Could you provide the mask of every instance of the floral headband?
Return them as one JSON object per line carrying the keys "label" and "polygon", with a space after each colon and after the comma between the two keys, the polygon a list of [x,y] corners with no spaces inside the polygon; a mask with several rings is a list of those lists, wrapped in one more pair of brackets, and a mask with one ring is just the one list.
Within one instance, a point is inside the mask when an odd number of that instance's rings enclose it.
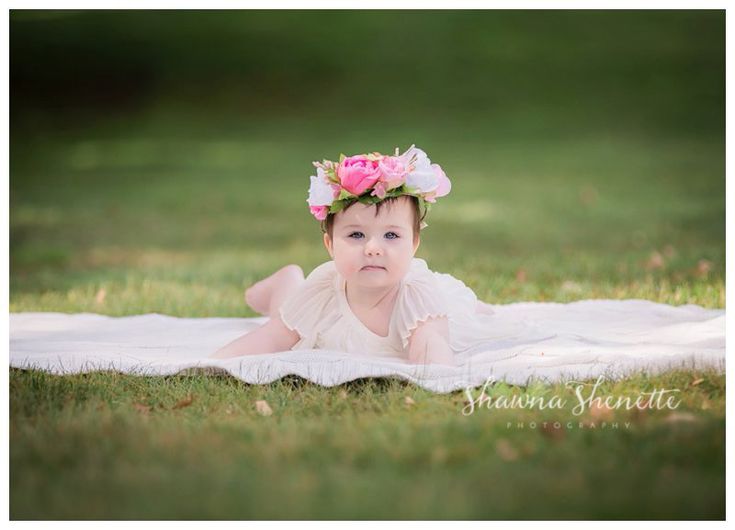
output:
{"label": "floral headband", "polygon": [[323,221],[329,213],[336,213],[352,203],[358,201],[364,204],[374,204],[388,198],[404,195],[416,196],[427,212],[436,198],[446,196],[451,189],[451,182],[438,164],[432,164],[424,151],[412,145],[407,151],[400,155],[397,147],[394,156],[384,155],[377,152],[346,157],[341,154],[339,164],[332,161],[312,162],[317,169],[317,175],[310,177],[311,182],[307,201],[311,212],[317,220]]}

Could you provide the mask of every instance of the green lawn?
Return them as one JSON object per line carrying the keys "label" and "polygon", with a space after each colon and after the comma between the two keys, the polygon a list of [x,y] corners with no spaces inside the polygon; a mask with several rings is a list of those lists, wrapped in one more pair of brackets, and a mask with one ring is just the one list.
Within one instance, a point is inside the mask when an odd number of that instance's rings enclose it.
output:
{"label": "green lawn", "polygon": [[[604,519],[725,519],[725,377],[711,372],[674,371],[660,377],[633,377],[623,382],[603,384],[599,395],[633,395],[656,388],[681,388],[683,400],[677,411],[617,411],[610,418],[596,417],[588,411],[578,418],[569,411],[477,408],[471,415],[462,415],[466,396],[460,392],[441,396],[393,379],[363,379],[333,388],[323,388],[292,376],[267,386],[246,385],[235,379],[199,375],[150,378],[106,373],[66,376],[11,370],[10,518],[14,519]],[[537,384],[524,388],[495,385],[487,395],[559,395],[575,403],[570,389]],[[269,417],[257,414],[255,401],[266,400],[273,412]]]}
{"label": "green lawn", "polygon": [[[557,11],[313,13],[15,12],[11,15],[10,311],[95,312],[113,316],[155,312],[184,317],[251,317],[242,290],[289,262],[309,271],[329,258],[306,202],[312,161],[375,150],[386,153],[415,143],[448,173],[454,188],[429,214],[419,253],[433,270],[454,274],[490,303],[640,298],[665,303],[725,308],[724,11]],[[725,375],[684,368],[656,376],[639,375],[602,385],[602,394],[632,396],[656,389],[680,389],[682,402],[678,410],[587,412],[579,419],[569,410],[481,410],[463,416],[464,392],[436,395],[396,379],[367,379],[325,389],[295,377],[256,387],[233,378],[199,374],[152,378],[103,372],[65,376],[10,369],[10,517],[16,519],[725,519]],[[493,385],[490,396],[574,396],[562,385],[530,383],[524,386]],[[273,414],[259,415],[256,402],[266,401]]]}
{"label": "green lawn", "polygon": [[[508,429],[507,421],[576,420],[569,411],[481,410],[463,417],[463,392],[438,396],[394,380],[358,381],[332,389],[289,378],[268,386],[249,386],[231,378],[207,376],[149,378],[103,373],[62,377],[13,369],[10,377],[11,518],[398,518],[482,519],[505,518],[724,518],[725,375],[684,371],[608,384],[607,393],[633,394],[654,388],[680,388],[685,401],[676,412],[691,411],[695,418],[666,420],[672,411],[652,411],[637,417],[621,410],[607,420],[620,428]],[[96,312],[113,315],[155,312],[189,317],[253,316],[241,300],[244,287],[290,261],[308,270],[328,258],[304,204],[311,160],[375,148],[407,147],[412,140],[399,132],[390,143],[375,133],[376,145],[320,140],[254,135],[152,139],[131,129],[127,135],[46,141],[32,149],[46,155],[42,160],[18,157],[11,183],[11,311]],[[432,210],[419,253],[433,268],[463,278],[483,299],[496,303],[530,300],[569,301],[590,298],[641,298],[674,304],[694,303],[713,308],[724,308],[724,184],[721,142],[701,139],[587,137],[576,142],[531,140],[522,146],[498,141],[455,143],[432,130],[416,140],[453,178],[454,190]],[[273,416],[258,416],[254,402],[263,398],[272,406]],[[535,387],[501,387],[493,392],[535,392]],[[191,394],[191,406],[172,408]],[[545,392],[564,393],[558,384]]]}

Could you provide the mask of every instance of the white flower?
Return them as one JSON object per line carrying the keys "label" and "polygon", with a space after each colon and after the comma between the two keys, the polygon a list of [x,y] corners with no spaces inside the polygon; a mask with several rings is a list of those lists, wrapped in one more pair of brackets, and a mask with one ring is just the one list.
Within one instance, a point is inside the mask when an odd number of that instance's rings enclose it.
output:
{"label": "white flower", "polygon": [[311,176],[310,179],[311,182],[307,201],[310,206],[327,206],[331,205],[334,199],[334,195],[332,187],[329,184],[325,173],[322,168],[317,168],[317,176]]}
{"label": "white flower", "polygon": [[435,190],[439,185],[439,181],[435,171],[431,166],[431,162],[424,151],[412,145],[404,154],[400,156],[405,166],[410,167],[405,183],[407,187],[417,190],[422,193],[427,193]]}

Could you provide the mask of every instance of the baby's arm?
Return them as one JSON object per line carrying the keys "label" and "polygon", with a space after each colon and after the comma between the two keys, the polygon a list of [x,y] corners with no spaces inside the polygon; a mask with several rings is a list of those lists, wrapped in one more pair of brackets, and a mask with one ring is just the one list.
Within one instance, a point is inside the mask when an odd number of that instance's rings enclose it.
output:
{"label": "baby's arm", "polygon": [[209,357],[219,359],[239,356],[272,353],[290,350],[298,341],[300,337],[296,331],[291,330],[284,325],[280,317],[275,316],[260,327],[234,340],[214,353]]}
{"label": "baby's arm", "polygon": [[408,357],[410,362],[415,363],[433,363],[455,365],[454,354],[449,345],[449,326],[447,317],[442,317],[438,318],[432,318],[422,323],[413,331],[409,340]]}

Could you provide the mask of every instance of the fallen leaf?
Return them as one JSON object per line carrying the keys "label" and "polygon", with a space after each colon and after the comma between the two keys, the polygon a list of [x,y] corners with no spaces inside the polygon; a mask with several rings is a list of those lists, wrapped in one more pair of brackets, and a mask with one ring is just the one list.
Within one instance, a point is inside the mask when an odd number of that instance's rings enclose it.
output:
{"label": "fallen leaf", "polygon": [[701,406],[702,411],[703,410],[707,410],[711,408],[711,404],[710,401],[706,400],[704,400]]}
{"label": "fallen leaf", "polygon": [[646,262],[645,267],[647,270],[660,269],[664,267],[665,263],[663,256],[657,251],[653,251]]}
{"label": "fallen leaf", "polygon": [[256,401],[256,409],[259,414],[263,416],[269,416],[272,414],[272,410],[268,404],[265,400],[260,400]]}
{"label": "fallen leaf", "polygon": [[404,399],[405,404],[410,406],[415,404],[415,402],[411,397],[407,396]]}
{"label": "fallen leaf", "polygon": [[606,420],[612,417],[613,413],[612,409],[608,407],[595,402],[589,409],[589,414],[591,418],[595,421]]}
{"label": "fallen leaf", "polygon": [[95,297],[96,303],[99,304],[103,304],[106,296],[106,292],[105,288],[100,288],[97,293]]}
{"label": "fallen leaf", "polygon": [[341,389],[338,394],[341,399],[346,399],[348,398],[348,394],[346,390],[342,389]]}
{"label": "fallen leaf", "polygon": [[507,439],[502,438],[496,441],[496,451],[500,458],[506,461],[513,461],[517,460],[518,456],[518,452],[510,443]]}
{"label": "fallen leaf", "polygon": [[704,259],[700,259],[696,267],[693,272],[696,277],[703,278],[707,276],[711,270],[713,264],[708,260]]}
{"label": "fallen leaf", "polygon": [[702,378],[699,378],[692,382],[690,386],[696,386],[702,383],[706,379]]}
{"label": "fallen leaf", "polygon": [[178,409],[186,407],[192,404],[193,400],[193,396],[192,395],[188,395],[187,397],[182,400],[181,400],[175,404],[172,408],[173,409]]}
{"label": "fallen leaf", "polygon": [[150,412],[152,407],[138,403],[136,402],[137,403],[133,403],[133,407],[139,412],[145,415],[146,415]]}

